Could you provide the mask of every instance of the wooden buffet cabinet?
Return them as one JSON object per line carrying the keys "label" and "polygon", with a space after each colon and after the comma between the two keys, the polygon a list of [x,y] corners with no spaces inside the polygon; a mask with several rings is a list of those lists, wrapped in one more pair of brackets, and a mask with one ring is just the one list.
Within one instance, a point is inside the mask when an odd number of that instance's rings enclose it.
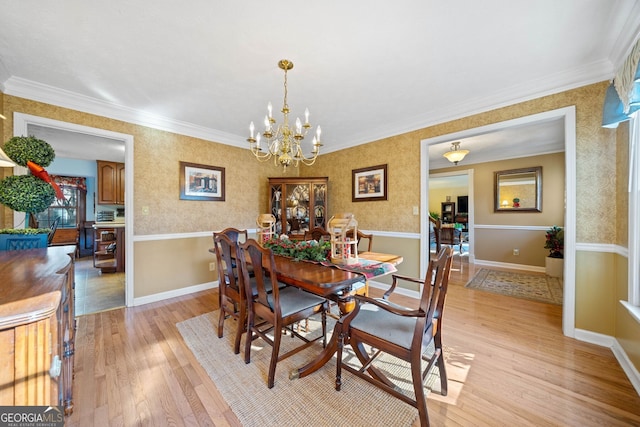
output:
{"label": "wooden buffet cabinet", "polygon": [[74,260],[75,246],[59,246],[39,249],[0,251],[0,294],[2,298],[0,305],[0,406],[62,406],[67,416],[73,412],[73,389],[75,322],[74,297]]}
{"label": "wooden buffet cabinet", "polygon": [[299,178],[269,178],[270,213],[276,217],[276,234],[288,234],[291,239],[303,239],[305,232],[317,227],[326,228],[328,177]]}

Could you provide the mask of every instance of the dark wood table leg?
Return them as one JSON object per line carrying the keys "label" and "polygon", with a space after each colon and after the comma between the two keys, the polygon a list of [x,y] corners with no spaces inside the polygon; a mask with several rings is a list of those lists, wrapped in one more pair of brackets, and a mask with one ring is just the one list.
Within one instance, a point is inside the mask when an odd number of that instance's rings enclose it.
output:
{"label": "dark wood table leg", "polygon": [[[342,332],[342,323],[336,322],[331,339],[321,353],[312,361],[300,368],[292,369],[289,374],[290,381],[292,380],[305,377],[316,371],[326,364],[331,359],[338,349],[338,341]],[[337,297],[337,302],[341,312],[341,316],[347,314],[352,311],[355,306],[355,300],[353,296],[356,291],[351,291]]]}

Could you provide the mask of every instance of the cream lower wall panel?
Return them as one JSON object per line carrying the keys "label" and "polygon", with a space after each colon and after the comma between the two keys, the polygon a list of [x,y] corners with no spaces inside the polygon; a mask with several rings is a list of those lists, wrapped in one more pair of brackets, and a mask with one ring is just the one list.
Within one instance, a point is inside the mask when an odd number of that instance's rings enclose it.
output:
{"label": "cream lower wall panel", "polygon": [[615,309],[616,313],[615,322],[615,337],[630,361],[634,366],[637,371],[640,371],[640,323],[632,316],[627,308],[622,305],[619,301],[628,301],[628,261],[627,257],[616,254],[616,271],[617,285],[615,301]]}
{"label": "cream lower wall panel", "polygon": [[616,309],[617,313],[616,320],[616,338],[626,355],[637,371],[640,371],[640,324],[629,312],[622,304],[618,304]]}
{"label": "cream lower wall panel", "polygon": [[[141,241],[134,242],[135,269],[134,274],[134,298],[141,298],[156,294],[169,292],[179,289],[209,283],[217,280],[217,272],[209,272],[209,263],[214,262],[216,258],[208,251],[213,245],[211,237],[189,237],[191,238]],[[373,242],[373,251],[403,255],[403,263],[398,266],[398,273],[414,277],[420,277],[420,265],[419,258],[420,242],[419,238],[394,237],[376,235]],[[378,283],[391,284],[391,275],[375,279]],[[255,238],[255,233],[250,233],[249,238]]]}
{"label": "cream lower wall panel", "polygon": [[583,251],[576,251],[576,285],[575,308],[575,325],[576,329],[582,329],[610,336],[615,336],[615,330],[616,308],[618,304],[616,288],[616,259],[618,255],[611,253]]}
{"label": "cream lower wall panel", "polygon": [[215,256],[208,251],[213,245],[212,237],[195,237],[191,238],[143,241],[134,242],[135,269],[134,274],[134,298],[139,298],[205,283],[217,281],[217,273],[209,271],[209,264],[215,261]]}
{"label": "cream lower wall panel", "polygon": [[[545,239],[545,232],[540,230],[498,229],[493,229],[475,228],[475,234],[474,251],[475,259],[494,262],[545,267],[545,259],[548,254],[548,250],[544,249]],[[513,255],[513,249],[518,249],[520,255]]]}
{"label": "cream lower wall panel", "polygon": [[[403,262],[397,266],[398,274],[419,278],[420,276],[420,238],[403,238],[375,235],[374,233],[372,251],[377,252],[401,255],[403,258]],[[376,282],[390,285],[392,281],[391,275],[386,275],[375,279]]]}

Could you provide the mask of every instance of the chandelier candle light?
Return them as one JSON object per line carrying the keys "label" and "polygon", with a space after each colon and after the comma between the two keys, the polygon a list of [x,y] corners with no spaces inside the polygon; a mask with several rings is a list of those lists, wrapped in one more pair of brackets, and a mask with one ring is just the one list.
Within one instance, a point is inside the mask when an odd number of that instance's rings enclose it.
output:
{"label": "chandelier candle light", "polygon": [[313,165],[318,155],[321,144],[321,129],[319,125],[313,138],[311,155],[307,157],[303,154],[301,143],[306,136],[311,126],[309,122],[309,112],[308,108],[304,111],[305,120],[303,124],[300,119],[296,117],[295,128],[291,128],[288,121],[289,109],[287,102],[287,72],[293,68],[293,62],[283,59],[278,62],[278,66],[284,71],[284,101],[282,109],[283,117],[283,122],[275,127],[276,122],[272,115],[272,105],[270,101],[267,107],[268,113],[264,121],[265,129],[262,135],[266,140],[266,152],[261,146],[261,135],[259,131],[254,137],[255,129],[253,121],[249,125],[250,135],[247,140],[250,144],[251,151],[259,161],[267,161],[273,157],[275,166],[282,165],[285,170],[289,166],[297,167],[300,162],[308,166]]}

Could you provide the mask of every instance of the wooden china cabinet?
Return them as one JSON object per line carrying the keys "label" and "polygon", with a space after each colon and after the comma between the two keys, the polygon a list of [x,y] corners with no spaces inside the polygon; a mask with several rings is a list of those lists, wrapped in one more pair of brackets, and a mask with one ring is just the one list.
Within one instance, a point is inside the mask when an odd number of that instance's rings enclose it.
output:
{"label": "wooden china cabinet", "polygon": [[276,217],[276,234],[287,234],[292,240],[300,240],[304,238],[305,232],[316,227],[326,228],[327,214],[327,199],[328,177],[292,177],[288,178],[281,177],[277,178],[269,178],[270,213]]}

